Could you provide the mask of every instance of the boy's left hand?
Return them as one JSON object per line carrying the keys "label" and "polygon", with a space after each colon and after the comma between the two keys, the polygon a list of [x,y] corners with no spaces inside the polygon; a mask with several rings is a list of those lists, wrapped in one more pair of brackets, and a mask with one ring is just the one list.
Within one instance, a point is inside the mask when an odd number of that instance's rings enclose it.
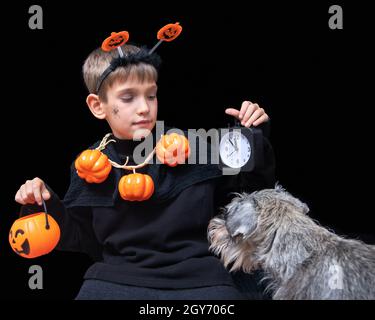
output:
{"label": "boy's left hand", "polygon": [[242,125],[249,128],[251,125],[256,126],[269,120],[269,116],[265,112],[264,108],[260,108],[258,104],[249,102],[251,101],[244,101],[242,104],[241,109],[239,110],[232,108],[227,108],[225,111],[226,114],[233,116],[240,121]]}

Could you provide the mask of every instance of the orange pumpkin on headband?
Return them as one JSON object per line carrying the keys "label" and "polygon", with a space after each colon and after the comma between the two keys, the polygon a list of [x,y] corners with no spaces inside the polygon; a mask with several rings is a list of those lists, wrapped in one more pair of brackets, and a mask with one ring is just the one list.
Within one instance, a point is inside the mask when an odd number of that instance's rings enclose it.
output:
{"label": "orange pumpkin on headband", "polygon": [[112,32],[110,37],[106,38],[103,42],[101,48],[103,49],[101,50],[107,51],[107,52],[117,48],[117,47],[121,46],[126,43],[129,39],[129,33],[126,31],[122,31],[117,33],[116,32]]}
{"label": "orange pumpkin on headband", "polygon": [[163,40],[168,42],[172,41],[178,37],[182,31],[182,27],[183,26],[179,25],[179,22],[177,22],[173,24],[168,24],[163,27],[158,31],[157,35],[157,39],[159,40]]}
{"label": "orange pumpkin on headband", "polygon": [[149,199],[152,195],[154,191],[154,183],[151,177],[145,174],[134,173],[132,174],[126,175],[121,178],[118,186],[119,192],[121,196],[124,200],[135,201],[143,201]]}
{"label": "orange pumpkin on headband", "polygon": [[95,149],[93,150],[85,150],[79,155],[75,161],[75,166],[77,173],[80,178],[85,179],[89,183],[100,183],[106,180],[110,172],[112,167],[107,156],[99,150]]}
{"label": "orange pumpkin on headband", "polygon": [[49,215],[46,216],[45,212],[41,212],[33,214],[18,219],[14,222],[9,233],[9,243],[14,252],[25,258],[35,258],[47,254],[53,250],[59,241],[60,237],[60,229],[56,221]]}
{"label": "orange pumpkin on headband", "polygon": [[174,133],[167,135],[163,135],[159,141],[156,146],[156,154],[159,160],[159,161],[172,167],[176,166],[178,164],[185,163],[185,159],[189,158],[190,152],[190,148],[188,139],[184,136],[176,133]]}

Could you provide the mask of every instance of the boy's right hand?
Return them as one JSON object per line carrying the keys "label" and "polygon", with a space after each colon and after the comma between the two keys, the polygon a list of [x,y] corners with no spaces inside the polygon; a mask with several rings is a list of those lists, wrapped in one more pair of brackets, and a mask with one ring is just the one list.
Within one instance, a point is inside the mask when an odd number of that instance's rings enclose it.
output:
{"label": "boy's right hand", "polygon": [[30,204],[34,204],[36,201],[40,205],[42,205],[42,196],[44,200],[50,199],[51,195],[47,188],[45,184],[40,178],[37,177],[31,180],[28,180],[20,187],[15,196],[15,201],[23,205]]}

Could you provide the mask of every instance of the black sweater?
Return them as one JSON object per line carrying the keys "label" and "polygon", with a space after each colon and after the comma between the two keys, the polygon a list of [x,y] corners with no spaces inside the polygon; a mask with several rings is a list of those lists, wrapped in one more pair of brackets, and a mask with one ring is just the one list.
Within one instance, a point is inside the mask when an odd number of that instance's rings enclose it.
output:
{"label": "black sweater", "polygon": [[[230,201],[229,191],[249,191],[274,186],[274,160],[272,150],[267,139],[264,139],[264,163],[254,171],[233,176],[222,176],[216,165],[180,165],[172,168],[162,164],[150,164],[136,171],[151,175],[155,184],[155,194],[148,200],[140,202],[125,201],[118,196],[117,183],[120,176],[130,173],[114,167],[109,177],[101,185],[87,184],[78,177],[72,164],[72,178],[71,185],[63,201],[48,187],[53,195],[47,203],[48,211],[59,223],[62,233],[57,249],[84,252],[88,254],[96,261],[85,274],[85,279],[97,279],[132,285],[156,288],[188,288],[217,285],[234,285],[231,276],[221,263],[219,259],[208,250],[207,227],[210,219],[218,213],[218,207]],[[139,142],[116,139],[116,143],[109,144],[105,151],[113,161],[123,163],[127,155],[131,155],[134,148]]]}

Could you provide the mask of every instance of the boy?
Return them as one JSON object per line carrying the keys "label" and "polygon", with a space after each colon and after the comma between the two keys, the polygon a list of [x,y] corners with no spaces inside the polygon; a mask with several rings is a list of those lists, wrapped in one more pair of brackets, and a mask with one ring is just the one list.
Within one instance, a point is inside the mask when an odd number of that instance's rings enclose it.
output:
{"label": "boy", "polygon": [[[151,164],[139,169],[139,173],[149,174],[155,183],[155,193],[149,200],[140,202],[123,201],[118,195],[117,185],[123,171],[113,168],[106,181],[100,184],[89,184],[79,178],[73,165],[71,172],[71,184],[63,201],[39,178],[27,181],[16,193],[15,200],[22,205],[42,205],[42,198],[47,201],[47,207],[60,226],[62,235],[57,249],[86,252],[96,261],[85,274],[85,281],[76,299],[245,299],[217,257],[208,252],[207,231],[208,222],[215,214],[215,198],[222,198],[228,190],[235,191],[240,188],[258,189],[273,186],[274,182],[274,164],[272,150],[266,142],[265,162],[262,168],[251,173],[222,177],[209,165],[182,165],[172,168],[162,164]],[[129,165],[135,164],[132,157],[134,149],[151,133],[155,137],[155,125],[157,117],[157,60],[143,54],[142,49],[129,45],[122,45],[122,50],[128,61],[116,67],[103,77],[105,71],[116,56],[117,51],[105,52],[100,49],[94,50],[85,61],[83,68],[84,79],[89,92],[86,102],[92,114],[99,119],[105,119],[110,126],[115,143],[110,143],[103,151],[112,160],[122,164],[129,158]],[[268,116],[259,105],[244,101],[240,110],[229,108],[226,113],[240,120],[243,126],[256,126],[268,121]],[[141,137],[140,141],[133,140]]]}

